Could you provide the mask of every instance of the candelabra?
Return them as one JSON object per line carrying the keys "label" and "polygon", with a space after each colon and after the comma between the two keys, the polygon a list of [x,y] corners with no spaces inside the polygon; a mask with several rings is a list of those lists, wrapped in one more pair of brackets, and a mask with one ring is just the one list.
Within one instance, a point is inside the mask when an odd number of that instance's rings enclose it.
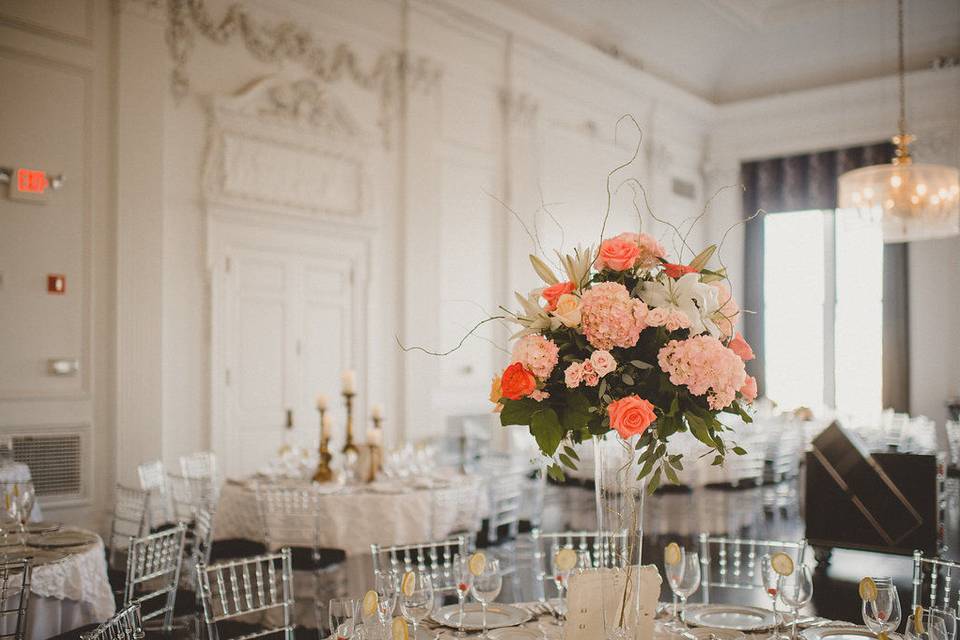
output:
{"label": "candelabra", "polygon": [[352,453],[356,456],[358,453],[358,449],[353,441],[353,422],[352,407],[354,392],[344,390],[343,395],[345,400],[346,410],[346,440],[342,452],[345,454]]}

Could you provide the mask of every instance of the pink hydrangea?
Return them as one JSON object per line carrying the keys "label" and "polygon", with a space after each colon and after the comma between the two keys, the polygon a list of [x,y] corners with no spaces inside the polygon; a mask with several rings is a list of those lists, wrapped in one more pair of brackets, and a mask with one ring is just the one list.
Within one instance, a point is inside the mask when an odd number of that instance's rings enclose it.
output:
{"label": "pink hydrangea", "polygon": [[548,378],[557,364],[559,348],[554,342],[538,334],[530,334],[519,339],[513,348],[512,362],[520,362],[536,376],[541,379]]}
{"label": "pink hydrangea", "polygon": [[701,396],[706,394],[710,408],[714,410],[720,410],[728,406],[736,397],[737,392],[743,388],[747,379],[743,360],[735,353],[723,345],[718,338],[708,335],[701,335],[682,340],[672,340],[659,350],[658,361],[663,371],[669,374],[672,384],[686,386],[693,395]]}
{"label": "pink hydrangea", "polygon": [[629,292],[622,284],[614,282],[603,282],[594,285],[583,293],[581,307],[581,323],[584,334],[592,346],[597,349],[608,350],[614,347],[628,348],[635,346],[643,329],[647,326],[645,320],[648,310],[643,302],[630,296]]}

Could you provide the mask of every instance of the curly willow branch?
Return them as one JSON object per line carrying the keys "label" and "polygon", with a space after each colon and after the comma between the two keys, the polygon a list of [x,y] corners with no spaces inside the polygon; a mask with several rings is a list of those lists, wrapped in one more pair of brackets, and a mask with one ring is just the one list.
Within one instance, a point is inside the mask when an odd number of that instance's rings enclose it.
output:
{"label": "curly willow branch", "polygon": [[[629,185],[634,191],[634,198],[636,198],[636,190],[639,189],[643,197],[645,206],[650,216],[655,220],[671,228],[679,239],[680,238],[684,246],[693,252],[693,249],[687,245],[683,234],[675,224],[667,220],[659,218],[653,211],[650,205],[648,195],[645,187],[638,179],[630,177],[624,180],[618,187],[617,191],[625,185]],[[639,215],[639,208],[635,207]]]}
{"label": "curly willow branch", "polygon": [[[732,184],[730,185],[725,185],[716,190],[706,201],[700,213],[693,220],[689,228],[683,238],[683,244],[689,246],[686,241],[695,226],[705,217],[709,210],[710,206],[715,198],[728,189],[734,188],[739,186],[741,190],[746,191],[745,185],[741,184]],[[683,263],[682,248],[681,246],[681,252],[678,258],[678,262]]]}
{"label": "curly willow branch", "polygon": [[492,316],[477,323],[468,333],[464,335],[456,346],[446,351],[442,352],[433,351],[420,346],[405,346],[400,340],[399,336],[395,336],[395,340],[402,351],[406,352],[415,351],[419,351],[431,355],[441,357],[446,356],[460,349],[469,337],[473,335],[480,327],[489,322],[497,320],[504,320],[508,316]]}
{"label": "curly willow branch", "polygon": [[638,158],[643,138],[643,131],[639,124],[633,116],[629,114],[625,114],[618,119],[615,126],[614,139],[616,143],[616,137],[620,124],[625,120],[630,120],[639,133],[639,138],[635,146],[633,154],[628,161],[616,167],[607,174],[606,181],[606,187],[607,201],[599,238],[598,246],[602,243],[605,232],[606,225],[609,218],[612,205],[612,201],[611,180],[616,173],[628,167]]}

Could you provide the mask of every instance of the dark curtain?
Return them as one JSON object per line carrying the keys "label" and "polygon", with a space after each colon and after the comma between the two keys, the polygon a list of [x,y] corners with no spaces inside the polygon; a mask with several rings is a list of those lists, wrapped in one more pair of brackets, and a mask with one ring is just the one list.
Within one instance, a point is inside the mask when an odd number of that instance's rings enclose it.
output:
{"label": "dark curtain", "polygon": [[[759,210],[770,213],[817,209],[834,210],[837,204],[837,178],[845,172],[860,167],[889,162],[895,149],[890,142],[741,163],[741,180],[745,188],[743,199],[744,216],[749,216]],[[745,339],[750,343],[757,357],[747,365],[748,372],[757,379],[759,394],[764,392],[763,298],[764,230],[764,215],[759,215],[745,226],[745,280],[744,305],[751,313],[745,315],[744,324]]]}
{"label": "dark curtain", "polygon": [[883,329],[882,346],[883,368],[883,408],[892,408],[898,412],[909,413],[909,382],[910,378],[909,355],[908,279],[909,275],[907,243],[884,245],[883,268]]}

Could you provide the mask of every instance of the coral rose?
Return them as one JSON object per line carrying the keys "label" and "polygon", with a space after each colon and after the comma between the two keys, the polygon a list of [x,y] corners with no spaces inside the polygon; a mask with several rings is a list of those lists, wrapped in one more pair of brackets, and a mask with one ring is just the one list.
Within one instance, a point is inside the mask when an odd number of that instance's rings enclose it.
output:
{"label": "coral rose", "polygon": [[568,281],[555,284],[545,288],[541,293],[541,295],[547,303],[546,309],[552,312],[557,309],[557,302],[562,295],[571,293],[575,290],[576,286],[573,282]]}
{"label": "coral rose", "polygon": [[677,279],[686,274],[691,273],[697,273],[698,271],[693,267],[686,265],[670,263],[664,263],[662,266],[667,276],[674,279]]}
{"label": "coral rose", "polygon": [[758,391],[756,379],[753,377],[748,375],[744,384],[739,390],[739,392],[747,402],[752,402],[756,399]]}
{"label": "coral rose", "polygon": [[631,238],[631,234],[623,234],[606,240],[601,243],[596,262],[597,270],[609,269],[615,271],[623,271],[631,269],[635,266],[640,255],[641,250],[635,239]]}
{"label": "coral rose", "polygon": [[727,347],[733,351],[745,362],[754,359],[755,355],[750,345],[746,342],[741,333],[737,332],[728,344]]}
{"label": "coral rose", "polygon": [[531,394],[536,388],[536,379],[532,373],[520,362],[515,362],[506,368],[502,374],[501,383],[501,391],[503,396],[511,400],[519,400]]}
{"label": "coral rose", "polygon": [[642,434],[656,419],[653,404],[635,395],[631,395],[615,401],[609,404],[607,409],[611,427],[616,430],[623,440],[632,436]]}

